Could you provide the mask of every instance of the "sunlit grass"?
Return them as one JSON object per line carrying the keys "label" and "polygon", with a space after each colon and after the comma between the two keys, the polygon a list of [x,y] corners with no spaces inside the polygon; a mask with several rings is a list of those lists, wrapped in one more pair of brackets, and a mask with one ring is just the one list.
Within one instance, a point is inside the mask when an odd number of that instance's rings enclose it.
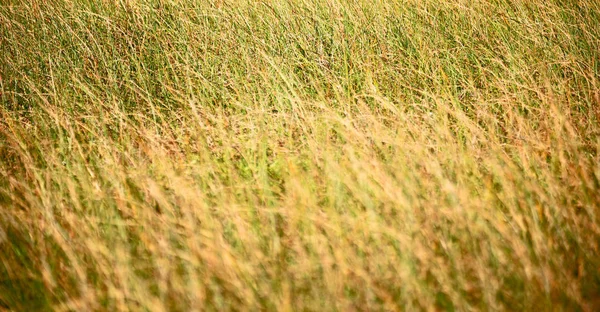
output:
{"label": "sunlit grass", "polygon": [[139,1],[9,1],[0,4],[0,309],[76,311],[308,310],[312,311],[393,310],[596,310],[600,308],[600,124],[600,1],[397,1],[336,0],[230,1],[153,0]]}

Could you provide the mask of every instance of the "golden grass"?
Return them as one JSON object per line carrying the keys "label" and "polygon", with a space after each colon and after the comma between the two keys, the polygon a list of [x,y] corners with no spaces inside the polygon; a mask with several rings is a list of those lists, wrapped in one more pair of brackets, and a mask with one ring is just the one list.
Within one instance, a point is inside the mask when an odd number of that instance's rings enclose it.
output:
{"label": "golden grass", "polygon": [[98,1],[26,0],[0,4],[0,309],[73,311],[312,310],[595,310],[600,308],[600,155],[600,2],[590,0],[570,1],[428,1],[304,0],[260,1],[226,0],[208,4],[190,0]]}

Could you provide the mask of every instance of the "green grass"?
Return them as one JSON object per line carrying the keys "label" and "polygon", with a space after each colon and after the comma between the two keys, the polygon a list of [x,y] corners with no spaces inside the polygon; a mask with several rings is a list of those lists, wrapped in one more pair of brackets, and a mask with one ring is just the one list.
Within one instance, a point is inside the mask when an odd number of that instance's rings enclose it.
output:
{"label": "green grass", "polygon": [[548,1],[492,0],[461,1],[357,0],[207,1],[177,0],[105,1],[13,0],[0,4],[0,310],[105,311],[279,310],[283,311],[422,310],[540,310],[595,311],[600,307],[600,2],[589,0]]}

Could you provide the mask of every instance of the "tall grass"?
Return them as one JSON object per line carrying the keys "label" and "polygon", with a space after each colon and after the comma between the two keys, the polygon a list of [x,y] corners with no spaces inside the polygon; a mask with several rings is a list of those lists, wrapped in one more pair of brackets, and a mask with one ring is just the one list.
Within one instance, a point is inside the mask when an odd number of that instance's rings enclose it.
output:
{"label": "tall grass", "polygon": [[0,4],[0,310],[112,311],[271,310],[349,311],[356,310],[600,310],[600,2],[592,0],[477,0],[473,1],[353,0],[212,1],[170,0],[109,1],[13,0]]}

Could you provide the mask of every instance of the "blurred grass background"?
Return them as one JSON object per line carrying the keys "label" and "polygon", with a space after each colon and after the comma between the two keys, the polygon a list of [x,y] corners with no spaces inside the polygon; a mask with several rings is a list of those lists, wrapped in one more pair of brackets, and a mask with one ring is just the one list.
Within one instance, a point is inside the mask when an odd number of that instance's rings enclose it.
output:
{"label": "blurred grass background", "polygon": [[592,0],[542,1],[504,0],[447,1],[285,0],[278,1],[106,0],[6,0],[0,6],[0,310],[104,311],[293,310],[321,311],[414,310],[543,310],[593,311],[600,309],[600,154],[600,2]]}

